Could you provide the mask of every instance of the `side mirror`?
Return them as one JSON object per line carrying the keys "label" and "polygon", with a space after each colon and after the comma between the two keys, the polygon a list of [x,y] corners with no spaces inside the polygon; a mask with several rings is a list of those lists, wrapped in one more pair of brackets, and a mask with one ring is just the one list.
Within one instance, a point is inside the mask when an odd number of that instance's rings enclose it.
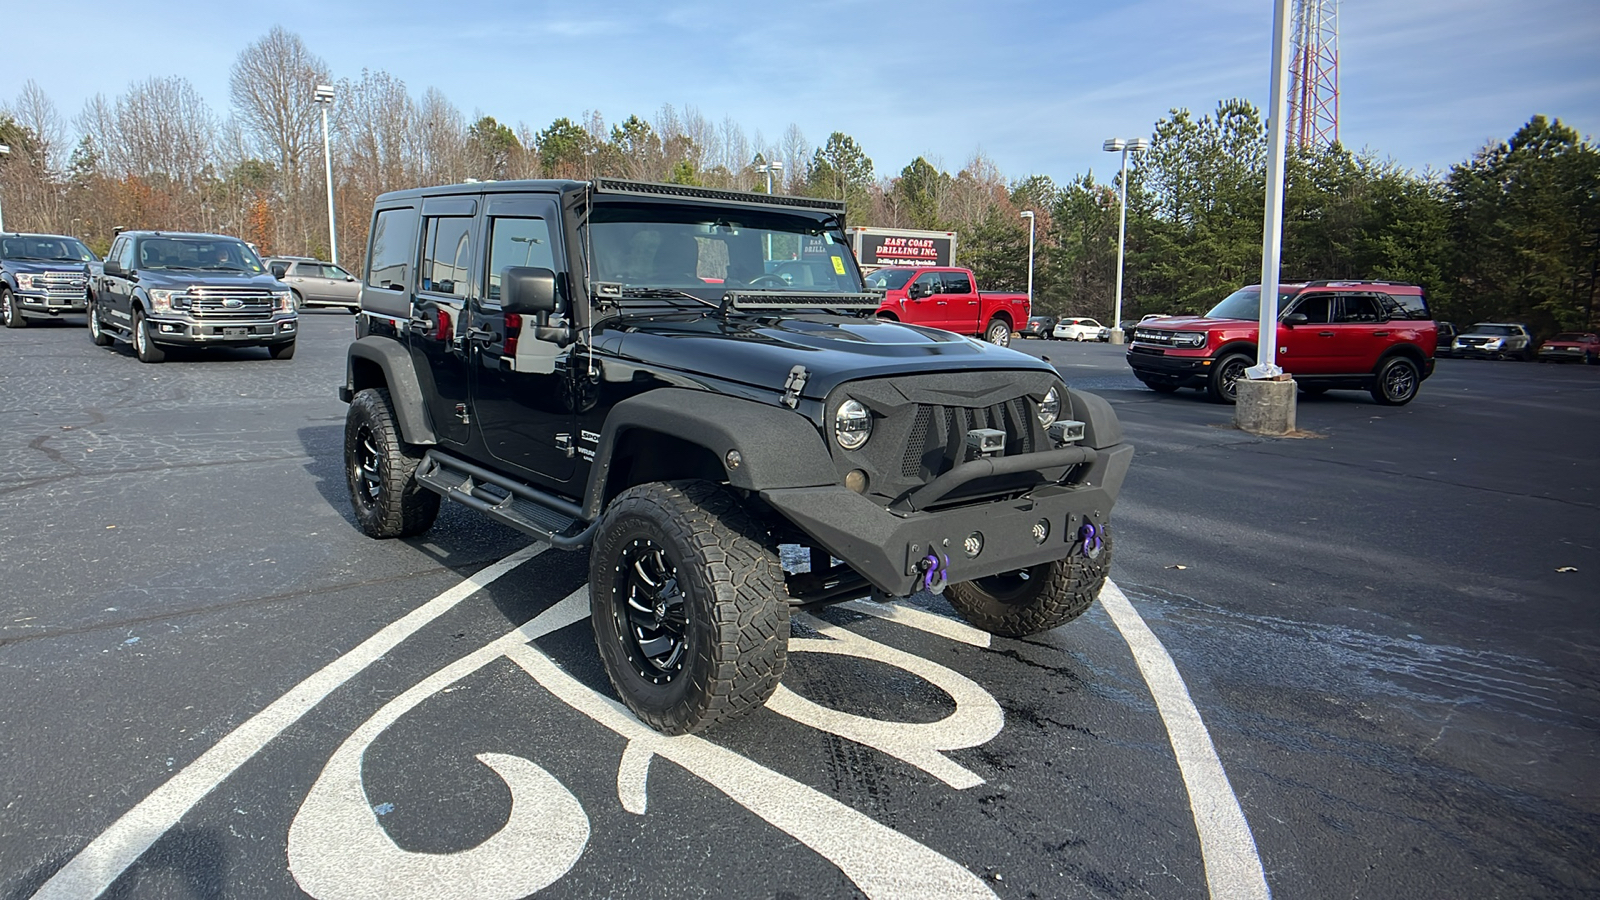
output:
{"label": "side mirror", "polygon": [[1300,325],[1308,324],[1309,319],[1305,314],[1299,313],[1294,313],[1284,317],[1283,323],[1291,328]]}
{"label": "side mirror", "polygon": [[124,270],[118,261],[112,260],[108,260],[103,263],[103,272],[107,275],[120,276],[124,275]]}
{"label": "side mirror", "polygon": [[908,293],[911,299],[921,299],[931,295],[932,291],[931,284],[925,283],[913,283]]}
{"label": "side mirror", "polygon": [[523,314],[549,313],[556,310],[555,272],[546,268],[514,266],[503,268],[501,278],[501,306],[504,312]]}
{"label": "side mirror", "polygon": [[356,278],[352,275],[345,275],[345,282],[355,282]]}

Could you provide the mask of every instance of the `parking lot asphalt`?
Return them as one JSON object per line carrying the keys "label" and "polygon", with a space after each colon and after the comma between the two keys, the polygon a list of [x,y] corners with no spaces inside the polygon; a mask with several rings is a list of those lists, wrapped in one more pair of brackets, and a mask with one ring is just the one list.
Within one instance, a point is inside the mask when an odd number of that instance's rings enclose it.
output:
{"label": "parking lot asphalt", "polygon": [[306,314],[295,360],[269,361],[264,350],[222,351],[143,366],[123,347],[95,348],[77,325],[0,332],[0,548],[0,736],[0,898],[313,896],[1028,897],[1221,897],[1230,883],[1199,823],[1235,799],[1274,897],[1566,897],[1600,893],[1600,783],[1593,778],[1599,732],[1600,368],[1444,359],[1412,405],[1388,409],[1353,391],[1300,400],[1301,437],[1263,440],[1231,429],[1231,411],[1188,391],[1161,397],[1137,384],[1114,346],[1021,341],[1016,349],[1049,358],[1070,384],[1110,399],[1139,452],[1116,513],[1114,581],[1170,656],[1226,776],[1225,797],[1196,786],[1174,757],[1179,740],[1108,599],[1079,621],[1028,640],[984,639],[957,626],[942,598],[913,597],[910,618],[857,604],[797,619],[785,702],[697,738],[662,742],[617,715],[582,617],[586,556],[527,548],[527,539],[448,505],[431,532],[413,541],[371,542],[352,526],[340,455],[344,407],[335,396],[354,319],[335,312]]}

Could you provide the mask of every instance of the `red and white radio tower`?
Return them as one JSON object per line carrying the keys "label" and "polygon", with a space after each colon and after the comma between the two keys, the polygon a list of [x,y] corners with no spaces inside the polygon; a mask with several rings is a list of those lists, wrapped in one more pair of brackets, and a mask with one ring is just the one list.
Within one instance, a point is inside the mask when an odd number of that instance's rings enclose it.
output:
{"label": "red and white radio tower", "polygon": [[1293,29],[1294,54],[1291,69],[1287,140],[1290,146],[1304,148],[1325,147],[1339,141],[1339,95],[1338,0],[1294,0]]}

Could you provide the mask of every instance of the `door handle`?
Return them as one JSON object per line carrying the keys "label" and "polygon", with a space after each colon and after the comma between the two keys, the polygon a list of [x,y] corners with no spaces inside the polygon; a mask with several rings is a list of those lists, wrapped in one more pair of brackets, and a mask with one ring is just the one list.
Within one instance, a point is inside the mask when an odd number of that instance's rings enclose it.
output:
{"label": "door handle", "polygon": [[1320,337],[1332,337],[1336,334],[1332,331],[1323,331],[1318,333]]}
{"label": "door handle", "polygon": [[948,306],[948,301],[938,301],[937,300],[936,305],[944,306]]}
{"label": "door handle", "polygon": [[1372,336],[1382,337],[1389,336],[1390,332],[1388,331],[1375,331]]}

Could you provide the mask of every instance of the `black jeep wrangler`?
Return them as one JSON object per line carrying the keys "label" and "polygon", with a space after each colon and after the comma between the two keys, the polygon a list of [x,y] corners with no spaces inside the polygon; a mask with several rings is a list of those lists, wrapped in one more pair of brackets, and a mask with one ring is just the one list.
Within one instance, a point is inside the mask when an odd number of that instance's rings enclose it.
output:
{"label": "black jeep wrangler", "polygon": [[1109,516],[1133,453],[1110,406],[1097,396],[1069,390],[1049,365],[1026,355],[935,329],[875,320],[879,297],[864,291],[838,202],[614,180],[485,183],[387,193],[374,206],[356,342],[347,351],[345,459],[355,514],[365,532],[380,539],[420,534],[431,526],[444,497],[561,548],[590,547],[592,624],[604,666],[620,697],[642,720],[665,733],[689,733],[763,705],[784,675],[790,609],[874,595],[881,599],[939,590],[974,625],[999,635],[1022,636],[1064,624],[1089,608],[1111,566]]}

